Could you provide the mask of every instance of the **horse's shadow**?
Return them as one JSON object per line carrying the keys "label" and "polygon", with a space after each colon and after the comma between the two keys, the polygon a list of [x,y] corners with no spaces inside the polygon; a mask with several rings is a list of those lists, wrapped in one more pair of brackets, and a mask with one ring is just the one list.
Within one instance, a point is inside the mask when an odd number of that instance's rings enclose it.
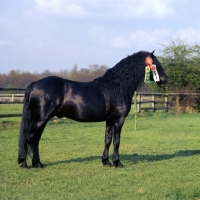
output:
{"label": "horse's shadow", "polygon": [[187,157],[196,155],[200,154],[200,150],[181,150],[172,154],[168,154],[152,155],[139,155],[135,153],[136,154],[130,155],[122,155],[122,159],[127,160],[134,163],[143,162],[150,162],[166,160],[171,159],[178,157]]}
{"label": "horse's shadow", "polygon": [[[200,150],[181,150],[172,154],[168,154],[152,155],[146,154],[148,155],[140,155],[136,153],[132,155],[120,155],[120,159],[123,161],[124,160],[134,163],[134,164],[140,162],[150,162],[166,160],[171,159],[178,157],[187,157],[196,155],[200,154]],[[48,166],[61,164],[64,163],[81,162],[92,161],[97,159],[101,159],[101,157],[99,156],[89,156],[91,157],[79,158],[71,159],[67,160],[57,161],[45,164],[44,168],[45,167]]]}

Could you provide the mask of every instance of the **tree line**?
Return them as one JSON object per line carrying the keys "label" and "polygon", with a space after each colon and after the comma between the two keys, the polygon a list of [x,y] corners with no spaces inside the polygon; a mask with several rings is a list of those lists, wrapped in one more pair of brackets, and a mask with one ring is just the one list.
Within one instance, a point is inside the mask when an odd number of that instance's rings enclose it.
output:
{"label": "tree line", "polygon": [[41,73],[39,73],[21,72],[20,70],[11,70],[8,74],[2,73],[0,73],[0,87],[5,88],[25,88],[32,82],[48,76],[60,76],[60,77],[72,80],[86,82],[86,81],[90,81],[98,77],[103,75],[107,70],[109,66],[103,65],[99,65],[95,64],[88,67],[89,68],[84,68],[78,69],[78,65],[74,65],[72,69],[71,70],[65,69],[66,70],[61,70],[58,72],[51,72],[50,70],[46,70]]}

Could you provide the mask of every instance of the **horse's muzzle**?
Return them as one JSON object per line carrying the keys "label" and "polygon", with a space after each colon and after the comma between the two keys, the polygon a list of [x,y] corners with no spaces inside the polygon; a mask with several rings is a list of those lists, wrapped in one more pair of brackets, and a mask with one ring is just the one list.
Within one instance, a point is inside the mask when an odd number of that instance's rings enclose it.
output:
{"label": "horse's muzzle", "polygon": [[167,78],[162,76],[161,78],[160,76],[160,81],[158,82],[157,83],[158,86],[162,88],[164,88],[166,87],[162,85],[167,83]]}
{"label": "horse's muzzle", "polygon": [[167,82],[167,78],[162,76],[161,75],[160,80],[158,83],[159,84],[166,84]]}

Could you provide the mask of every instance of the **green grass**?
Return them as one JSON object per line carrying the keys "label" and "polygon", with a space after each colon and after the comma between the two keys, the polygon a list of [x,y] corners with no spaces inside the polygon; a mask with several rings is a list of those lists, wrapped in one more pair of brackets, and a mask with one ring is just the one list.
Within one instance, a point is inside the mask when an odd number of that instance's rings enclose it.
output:
{"label": "green grass", "polygon": [[[200,116],[197,114],[188,114],[176,115],[172,113],[157,112],[155,113],[147,112],[138,115],[138,130],[134,132],[134,116],[131,112],[127,118],[122,133],[120,151],[120,158],[125,167],[122,169],[103,167],[101,163],[101,156],[103,149],[105,123],[79,123],[65,119],[60,120],[54,119],[49,122],[42,136],[40,144],[41,160],[44,165],[44,169],[37,169],[31,168],[28,170],[20,169],[16,162],[19,130],[19,119],[0,119],[0,199],[90,199],[140,199],[157,200],[167,199],[171,200],[180,199],[200,199],[200,193]],[[111,145],[110,154],[114,151]],[[28,159],[28,164],[31,165],[31,159]]]}
{"label": "green grass", "polygon": [[[0,104],[0,114],[20,114],[22,113],[22,109],[23,105],[21,104]],[[21,119],[18,117],[13,117],[11,118],[0,118],[0,122],[12,121],[18,121]]]}
{"label": "green grass", "polygon": [[23,105],[21,104],[0,104],[0,114],[18,114],[22,113],[22,109]]}

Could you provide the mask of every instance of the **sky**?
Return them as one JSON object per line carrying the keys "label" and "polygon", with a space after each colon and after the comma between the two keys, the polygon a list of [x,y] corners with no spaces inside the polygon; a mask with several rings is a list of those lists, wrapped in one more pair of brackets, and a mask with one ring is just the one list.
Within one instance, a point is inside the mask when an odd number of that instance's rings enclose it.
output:
{"label": "sky", "polygon": [[186,41],[189,44],[200,43],[200,0],[0,0],[0,73],[9,73],[12,69],[24,72],[40,73],[46,70],[54,72],[58,72],[62,70],[70,70],[74,65],[78,65],[78,69],[87,68],[94,64],[112,67],[125,57],[141,50],[150,51],[155,50],[155,55],[160,55],[164,45],[169,44],[169,39],[178,39]]}

